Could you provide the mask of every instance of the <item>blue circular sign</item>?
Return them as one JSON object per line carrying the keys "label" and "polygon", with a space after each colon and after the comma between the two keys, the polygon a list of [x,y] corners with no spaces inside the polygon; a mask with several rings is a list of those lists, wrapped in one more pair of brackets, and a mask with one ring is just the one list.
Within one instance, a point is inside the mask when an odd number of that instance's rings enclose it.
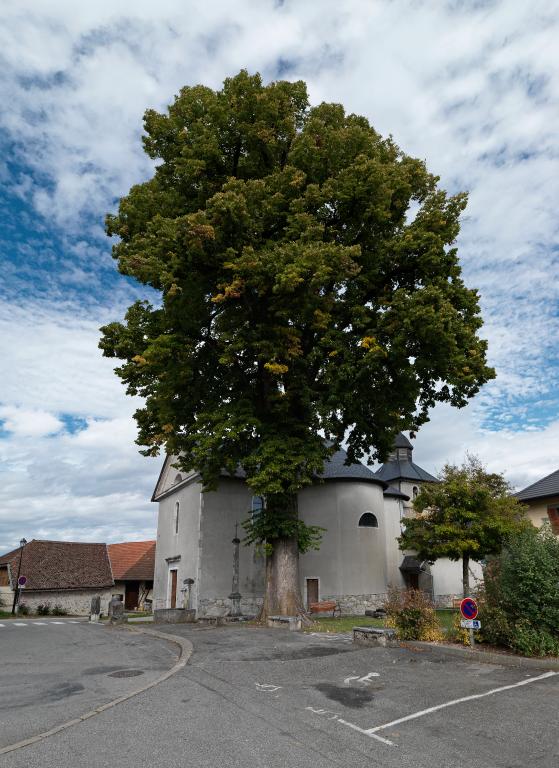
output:
{"label": "blue circular sign", "polygon": [[467,597],[462,600],[460,604],[460,610],[463,617],[471,620],[476,618],[478,614],[478,607],[476,602],[473,598]]}

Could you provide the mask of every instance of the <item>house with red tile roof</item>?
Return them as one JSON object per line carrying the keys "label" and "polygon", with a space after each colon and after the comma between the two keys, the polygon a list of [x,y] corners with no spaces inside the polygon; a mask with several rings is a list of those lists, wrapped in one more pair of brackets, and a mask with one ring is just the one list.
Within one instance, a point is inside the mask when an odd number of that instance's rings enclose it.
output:
{"label": "house with red tile roof", "polygon": [[31,611],[35,611],[38,605],[48,603],[50,607],[59,606],[71,615],[89,615],[92,597],[99,596],[101,600],[101,611],[106,614],[113,591],[114,581],[106,544],[35,540],[0,557],[0,596],[5,607],[11,607],[18,574],[26,577],[26,583],[21,593],[19,602],[27,605]]}
{"label": "house with red tile roof", "polygon": [[127,610],[143,609],[151,607],[155,562],[155,540],[138,542],[127,542],[111,544],[107,547],[115,583],[114,593],[120,595]]}

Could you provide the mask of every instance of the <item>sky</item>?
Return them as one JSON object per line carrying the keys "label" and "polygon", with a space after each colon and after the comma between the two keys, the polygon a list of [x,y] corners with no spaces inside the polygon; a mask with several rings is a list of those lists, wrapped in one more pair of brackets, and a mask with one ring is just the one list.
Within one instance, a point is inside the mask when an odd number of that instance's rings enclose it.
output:
{"label": "sky", "polygon": [[559,320],[559,141],[557,129],[559,114],[559,9],[553,3],[486,0],[303,0],[199,3],[183,0],[77,3],[69,1],[4,0],[0,7],[0,207],[0,553],[23,537],[112,542],[154,537],[157,507],[149,501],[163,460],[142,458],[135,443],[134,402],[97,348],[100,324],[121,318],[130,302],[149,295],[147,288],[117,274],[103,220],[132,185],[150,177],[154,166],[141,149],[142,115],[147,107],[163,111],[183,85],[202,83],[214,88],[244,67],[266,79],[305,79],[312,103],[342,102],[348,111],[366,115],[378,132],[391,136],[407,154],[422,158],[448,191],[468,190],[470,196],[458,243],[465,281],[479,290],[490,361],[498,375],[464,410],[438,407],[415,441],[415,461],[435,474],[448,461],[461,462],[467,451],[478,454],[491,470],[501,472],[519,488],[559,468],[559,393],[557,389]]}

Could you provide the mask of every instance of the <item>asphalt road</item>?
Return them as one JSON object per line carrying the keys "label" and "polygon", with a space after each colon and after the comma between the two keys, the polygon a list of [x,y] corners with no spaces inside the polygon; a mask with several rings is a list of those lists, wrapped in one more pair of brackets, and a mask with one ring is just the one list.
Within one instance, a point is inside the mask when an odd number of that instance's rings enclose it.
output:
{"label": "asphalt road", "polygon": [[0,747],[22,740],[84,713],[158,677],[173,664],[177,656],[177,647],[138,633],[116,631],[104,625],[66,619],[50,619],[34,620],[21,617],[20,621],[0,620]]}
{"label": "asphalt road", "polygon": [[316,768],[334,766],[405,768],[526,768],[557,768],[559,757],[557,706],[559,702],[559,674],[451,659],[431,650],[385,649],[355,649],[344,637],[308,636],[283,631],[228,627],[211,629],[173,626],[163,630],[188,637],[196,648],[187,667],[170,679],[121,705],[45,741],[0,758],[0,764],[9,768],[66,768],[72,766],[125,768],[197,766],[203,768]]}

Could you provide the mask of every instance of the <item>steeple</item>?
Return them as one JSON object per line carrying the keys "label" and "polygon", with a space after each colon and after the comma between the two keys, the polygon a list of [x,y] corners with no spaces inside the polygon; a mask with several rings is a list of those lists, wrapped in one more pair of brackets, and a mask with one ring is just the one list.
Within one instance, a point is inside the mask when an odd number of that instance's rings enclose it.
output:
{"label": "steeple", "polygon": [[388,457],[388,462],[403,461],[412,462],[413,447],[410,441],[400,432],[395,439],[393,447]]}

